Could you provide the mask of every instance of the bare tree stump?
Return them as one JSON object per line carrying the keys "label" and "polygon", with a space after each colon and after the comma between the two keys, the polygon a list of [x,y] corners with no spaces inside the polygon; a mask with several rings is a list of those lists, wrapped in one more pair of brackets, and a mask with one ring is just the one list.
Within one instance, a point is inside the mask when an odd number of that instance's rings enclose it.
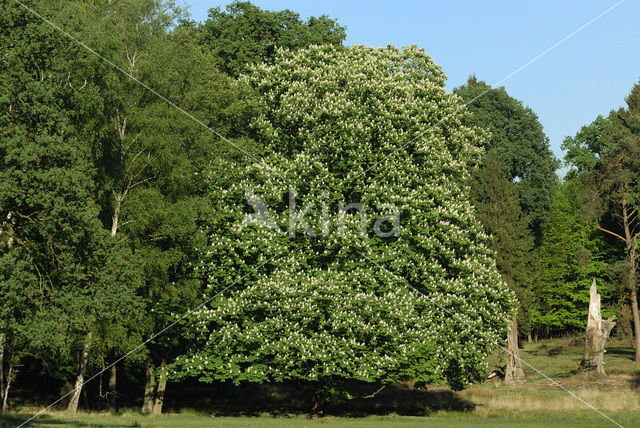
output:
{"label": "bare tree stump", "polygon": [[518,355],[518,328],[516,319],[510,317],[508,321],[507,352],[508,350],[507,363],[504,382],[508,385],[518,384],[524,382],[525,376],[520,359]]}
{"label": "bare tree stump", "polygon": [[598,379],[602,379],[607,377],[604,367],[603,354],[604,356],[606,342],[612,329],[616,324],[614,321],[615,315],[606,320],[602,320],[600,303],[601,297],[598,293],[595,278],[590,289],[590,301],[588,319],[586,330],[585,347],[585,354],[580,364],[579,371],[587,378]]}

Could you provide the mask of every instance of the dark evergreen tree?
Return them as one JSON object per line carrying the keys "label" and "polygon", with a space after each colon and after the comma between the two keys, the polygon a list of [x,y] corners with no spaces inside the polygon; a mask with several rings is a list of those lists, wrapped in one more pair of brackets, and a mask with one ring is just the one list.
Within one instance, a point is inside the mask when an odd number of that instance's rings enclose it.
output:
{"label": "dark evergreen tree", "polygon": [[542,228],[548,217],[554,186],[557,181],[555,171],[558,164],[549,147],[549,142],[535,113],[521,102],[510,96],[503,87],[495,89],[471,76],[466,85],[454,89],[454,93],[462,97],[472,115],[466,119],[465,124],[484,128],[491,132],[491,138],[486,145],[486,149],[495,149],[508,178],[516,184],[522,215],[535,238],[540,236]]}
{"label": "dark evergreen tree", "polygon": [[533,246],[533,239],[527,228],[526,222],[521,218],[521,212],[514,183],[508,179],[500,159],[497,149],[491,149],[485,156],[482,166],[474,173],[471,184],[471,196],[477,215],[485,230],[492,238],[490,247],[494,251],[498,270],[505,281],[516,294],[520,303],[519,308],[518,323],[525,333],[529,332],[530,317],[529,312],[530,295],[529,290],[531,284],[528,278],[530,252]]}

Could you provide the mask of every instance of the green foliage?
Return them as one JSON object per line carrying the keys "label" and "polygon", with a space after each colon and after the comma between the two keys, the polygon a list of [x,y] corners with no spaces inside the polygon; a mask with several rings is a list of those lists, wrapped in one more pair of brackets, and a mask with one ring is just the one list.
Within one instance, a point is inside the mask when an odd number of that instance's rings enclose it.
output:
{"label": "green foliage", "polygon": [[540,245],[535,252],[535,260],[532,316],[533,328],[537,333],[545,335],[562,333],[568,330],[583,330],[586,324],[589,302],[589,288],[593,279],[596,278],[603,300],[603,313],[607,316],[606,306],[614,304],[611,283],[614,279],[609,266],[621,255],[593,225],[583,218],[583,206],[580,198],[584,187],[580,180],[574,178],[563,182],[557,186],[548,224],[543,233]]}
{"label": "green foliage", "polygon": [[635,329],[636,362],[640,362],[640,316],[638,312],[637,291],[637,250],[640,233],[640,220],[638,215],[640,207],[640,147],[638,143],[640,136],[640,84],[635,84],[630,93],[626,98],[627,106],[609,114],[609,126],[602,139],[604,147],[592,170],[582,174],[586,184],[585,190],[588,212],[591,219],[595,220],[599,230],[615,238],[618,248],[626,253],[618,267],[623,267],[621,278],[623,294],[630,297]]}
{"label": "green foliage", "polygon": [[[536,259],[536,295],[534,322],[538,331],[544,334],[556,333],[570,329],[583,329],[585,324],[589,298],[588,289],[593,278],[597,278],[604,304],[610,307],[622,304],[628,292],[636,286],[634,276],[636,268],[633,249],[637,238],[638,172],[640,165],[640,150],[637,143],[640,128],[637,124],[640,116],[639,88],[636,84],[627,99],[628,108],[610,112],[609,117],[598,116],[592,123],[581,128],[575,136],[565,138],[562,148],[566,150],[565,164],[572,167],[556,194],[549,224],[545,231]],[[623,287],[613,286],[620,281]]]}
{"label": "green foliage", "polygon": [[558,164],[549,147],[549,142],[535,113],[529,108],[523,106],[522,102],[508,95],[503,87],[495,89],[471,76],[467,84],[453,90],[468,104],[468,110],[473,114],[465,119],[465,125],[486,128],[491,134],[491,138],[483,145],[487,149],[495,148],[508,177],[515,182],[522,214],[535,238],[540,236],[542,228],[547,219],[551,204],[554,186],[557,180],[555,173]]}
{"label": "green foliage", "polygon": [[[420,48],[344,48],[345,28],[325,15],[304,20],[290,9],[271,13],[244,1],[210,10],[208,21],[195,25],[172,1],[33,1],[29,5],[171,102],[173,106],[14,3],[0,5],[0,325],[7,364],[18,366],[27,356],[54,377],[65,381],[76,375],[78,352],[91,331],[90,370],[133,348],[199,302],[231,286],[206,307],[134,356],[131,367],[181,357],[171,365],[172,380],[194,377],[204,382],[309,382],[323,399],[352,399],[342,387],[349,380],[383,384],[409,378],[421,383],[447,383],[458,390],[485,377],[487,355],[503,337],[506,318],[520,301],[519,325],[545,335],[584,327],[590,280],[597,277],[607,307],[621,299],[611,284],[627,274],[629,251],[581,217],[586,194],[597,225],[622,236],[621,201],[637,216],[640,118],[640,90],[637,84],[627,100],[629,107],[599,118],[563,142],[567,162],[576,168],[556,187],[555,162],[536,115],[504,91],[473,80],[447,95],[444,72]],[[260,226],[250,215],[257,197],[264,200],[278,231]],[[302,223],[291,222],[285,205],[292,189],[298,212],[315,234],[305,235]],[[539,241],[533,275],[529,267],[533,234]],[[368,215],[339,209],[351,202],[363,205]]]}
{"label": "green foliage", "polygon": [[[603,136],[599,147],[601,151],[594,166],[583,177],[587,185],[586,191],[591,217],[598,221],[608,214],[618,226],[617,230],[624,240],[630,241],[635,239],[631,230],[628,238],[623,230],[626,224],[635,230],[637,223],[637,218],[631,214],[639,208],[640,186],[638,171],[640,171],[640,146],[637,139],[640,134],[640,84],[636,84],[626,99],[628,107],[611,112],[608,119],[609,123]],[[624,210],[628,214],[626,221]]]}
{"label": "green foliage", "polygon": [[[215,205],[222,218],[210,225],[210,245],[204,250],[199,272],[208,284],[210,296],[232,285],[227,295],[218,297],[194,317],[193,350],[172,365],[173,379],[194,376],[203,381],[223,380],[256,382],[298,380],[323,383],[349,379],[384,383],[405,378],[427,383],[447,382],[456,390],[484,378],[488,353],[502,337],[508,313],[514,309],[514,299],[497,272],[487,237],[468,204],[469,165],[478,162],[484,135],[459,123],[465,117],[458,98],[445,92],[443,71],[422,50],[415,47],[374,49],[356,45],[346,50],[325,46],[295,51],[279,50],[275,65],[261,64],[246,79],[259,91],[266,107],[253,125],[269,154],[262,162],[248,166],[238,182],[221,190],[213,182]],[[299,212],[308,205],[304,218],[315,236],[309,236],[295,224],[288,233],[265,227],[245,216],[257,196],[265,202],[276,224],[285,229],[290,219],[283,203],[290,189],[294,189]],[[383,237],[372,233],[375,218],[390,214],[388,203],[400,208],[400,231]],[[337,207],[354,201],[367,208],[367,233],[361,233],[362,217],[351,211],[342,214]],[[403,150],[397,149],[417,135],[422,135]]]}
{"label": "green foliage", "polygon": [[[253,90],[218,71],[214,59],[202,49],[191,32],[174,26],[182,12],[168,3],[145,0],[130,0],[118,2],[36,2],[30,5],[127,72],[188,111],[189,117],[19,6],[11,5],[3,12],[0,43],[6,53],[1,62],[2,140],[0,144],[0,246],[0,295],[4,301],[0,329],[11,334],[6,343],[38,356],[45,364],[55,365],[56,377],[76,376],[74,359],[89,331],[94,335],[89,364],[100,366],[108,356],[122,354],[142,342],[142,336],[165,326],[174,313],[193,305],[201,295],[201,284],[192,276],[192,262],[197,259],[196,248],[203,245],[202,218],[211,215],[206,194],[209,183],[205,168],[220,181],[233,176],[234,165],[246,157],[245,152],[258,150],[246,135],[248,124],[256,111]],[[180,341],[169,337],[155,350],[166,356]],[[193,121],[193,117],[233,140],[229,143]]]}
{"label": "green foliage", "polygon": [[[3,304],[1,329],[8,329],[10,339],[18,337],[21,351],[40,356],[45,364],[72,361],[76,344],[89,331],[94,331],[106,343],[123,344],[123,336],[136,341],[135,326],[141,305],[137,292],[140,284],[131,274],[127,260],[136,258],[125,248],[120,253],[118,243],[109,242],[98,218],[99,208],[96,202],[95,169],[91,163],[92,140],[80,138],[83,128],[100,100],[96,98],[96,88],[85,80],[80,70],[88,56],[53,29],[24,10],[12,5],[1,13],[1,44],[5,53],[1,61],[0,72],[3,83],[0,98],[2,105],[0,147],[0,250],[0,288]],[[111,333],[107,335],[104,326],[110,326]],[[44,9],[44,3],[36,4]]]}
{"label": "green foliage", "polygon": [[523,332],[530,332],[530,317],[531,299],[530,292],[531,282],[529,277],[530,269],[530,253],[533,247],[533,238],[527,228],[527,224],[521,217],[521,212],[516,188],[514,183],[510,181],[500,161],[500,157],[497,149],[493,148],[485,155],[483,163],[474,173],[471,183],[471,199],[476,209],[478,219],[483,226],[486,233],[492,237],[490,247],[495,253],[496,265],[503,279],[516,294],[519,302],[518,324]]}
{"label": "green foliage", "polygon": [[566,151],[565,158],[565,165],[572,167],[568,175],[569,180],[583,172],[592,170],[595,166],[598,158],[605,148],[605,144],[603,136],[606,135],[611,125],[610,117],[605,118],[599,115],[591,124],[583,126],[575,136],[566,137],[563,142],[561,148]]}
{"label": "green foliage", "polygon": [[[238,163],[246,162],[247,153],[258,153],[256,146],[246,135],[248,123],[256,112],[255,96],[247,85],[234,81],[217,69],[215,58],[206,52],[187,28],[174,26],[185,15],[171,3],[142,0],[130,0],[90,6],[77,1],[67,6],[73,15],[80,17],[76,35],[122,69],[127,75],[92,56],[93,69],[85,68],[86,76],[100,92],[100,106],[82,132],[95,138],[96,143],[91,146],[91,159],[96,171],[95,184],[102,230],[109,231],[112,241],[124,243],[117,248],[135,254],[134,258],[119,257],[133,272],[132,283],[139,284],[138,294],[145,301],[134,328],[147,336],[162,329],[173,320],[173,315],[196,305],[201,295],[202,284],[193,277],[193,263],[198,257],[196,249],[204,244],[204,235],[199,225],[205,217],[214,215],[205,196],[211,179],[218,181],[229,179]],[[150,365],[181,352],[181,332],[175,329],[171,335],[163,335],[129,359],[146,359]],[[121,339],[120,346],[101,341],[94,347],[112,355],[124,353],[143,341],[133,335],[129,341],[115,335],[108,323],[104,326],[109,333]],[[156,95],[130,77],[132,76],[154,90]],[[157,94],[171,101],[174,105],[169,104]],[[210,172],[211,178],[202,173],[206,170]]]}
{"label": "green foliage", "polygon": [[226,7],[226,12],[217,7],[210,9],[208,19],[195,27],[199,43],[209,49],[215,58],[220,69],[232,76],[237,76],[248,71],[250,66],[262,62],[273,62],[278,48],[298,49],[314,45],[328,44],[340,46],[346,37],[345,29],[334,20],[325,15],[318,17],[311,17],[306,21],[301,20],[299,14],[287,9],[275,12],[263,10],[247,1],[235,1]]}

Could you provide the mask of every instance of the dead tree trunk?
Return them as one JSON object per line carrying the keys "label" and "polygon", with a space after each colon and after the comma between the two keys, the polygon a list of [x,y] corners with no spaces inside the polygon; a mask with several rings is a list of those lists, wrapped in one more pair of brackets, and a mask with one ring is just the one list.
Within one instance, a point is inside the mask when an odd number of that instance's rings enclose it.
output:
{"label": "dead tree trunk", "polygon": [[585,347],[585,353],[580,365],[579,371],[587,378],[600,379],[607,377],[604,367],[603,357],[605,350],[606,341],[612,329],[616,324],[614,321],[615,315],[606,320],[602,321],[600,302],[601,297],[597,291],[596,281],[594,278],[590,290],[590,301],[588,319],[586,330]]}
{"label": "dead tree trunk", "polygon": [[510,317],[508,321],[507,349],[508,353],[507,358],[507,364],[504,382],[508,385],[518,384],[524,382],[525,378],[524,372],[522,366],[521,361],[518,355],[518,329],[517,322],[515,318]]}
{"label": "dead tree trunk", "polygon": [[72,394],[67,408],[67,412],[72,414],[76,413],[84,381],[84,377],[88,360],[89,349],[90,349],[92,338],[92,332],[89,332],[87,335],[80,359],[78,373]]}

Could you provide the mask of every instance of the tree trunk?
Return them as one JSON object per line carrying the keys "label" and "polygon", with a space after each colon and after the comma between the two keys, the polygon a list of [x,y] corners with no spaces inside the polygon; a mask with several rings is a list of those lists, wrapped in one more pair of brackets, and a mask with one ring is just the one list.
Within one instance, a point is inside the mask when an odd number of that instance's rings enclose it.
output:
{"label": "tree trunk", "polygon": [[85,343],[83,347],[82,353],[80,357],[79,369],[74,388],[67,408],[67,412],[70,413],[75,414],[77,410],[82,389],[84,381],[84,377],[88,360],[89,349],[90,349],[92,338],[92,332],[88,332]]}
{"label": "tree trunk", "polygon": [[116,412],[118,411],[116,382],[117,378],[117,374],[116,365],[114,364],[110,370],[110,375],[108,385],[108,390],[107,395],[108,399],[109,407],[112,411]]}
{"label": "tree trunk", "polygon": [[507,364],[504,383],[508,385],[518,384],[524,382],[525,377],[520,358],[518,356],[518,328],[516,319],[510,317],[508,321],[508,334],[507,339],[508,347]]}
{"label": "tree trunk", "polygon": [[586,378],[595,379],[602,379],[607,377],[604,367],[603,354],[604,356],[606,342],[612,329],[617,324],[614,322],[615,316],[603,321],[601,314],[600,296],[597,291],[596,279],[594,279],[590,288],[590,299],[588,319],[586,330],[585,347],[585,353],[580,365],[579,370]]}
{"label": "tree trunk", "polygon": [[112,237],[116,235],[118,230],[119,224],[119,218],[123,200],[124,196],[118,193],[114,193],[113,197],[114,203],[112,218],[111,235]]}
{"label": "tree trunk", "polygon": [[155,399],[153,407],[153,415],[160,415],[162,412],[162,410],[167,382],[167,369],[166,362],[163,358],[161,365],[159,378],[155,395]]}
{"label": "tree trunk", "polygon": [[627,286],[631,293],[631,298],[632,312],[634,324],[635,342],[635,360],[636,368],[640,363],[640,315],[638,309],[637,293],[635,280],[636,266],[635,260],[638,234],[632,236],[630,223],[630,219],[633,215],[629,215],[627,206],[628,200],[627,198],[626,187],[623,192],[622,209],[623,227],[624,229],[626,246],[629,253],[628,260]]}
{"label": "tree trunk", "polygon": [[632,314],[633,318],[635,341],[634,339],[635,349],[635,363],[637,367],[640,362],[640,314],[638,306],[637,291],[634,283],[631,291],[631,298]]}
{"label": "tree trunk", "polygon": [[71,383],[68,379],[65,379],[63,384],[60,386],[59,395],[59,396],[64,398],[60,401],[60,407],[64,407],[68,406],[69,402],[69,396],[72,390],[73,385]]}
{"label": "tree trunk", "polygon": [[5,415],[7,408],[7,403],[9,392],[10,387],[12,379],[13,363],[12,361],[9,365],[8,373],[7,374],[6,381],[4,389],[2,393],[2,398],[1,413]]}
{"label": "tree trunk", "polygon": [[[629,239],[627,247],[629,251],[629,263],[627,277],[627,286],[631,293],[631,304],[634,329],[635,361],[636,368],[640,362],[640,315],[638,307],[637,288],[635,278],[635,261],[636,245],[635,240]],[[627,236],[630,236],[626,228]]]}
{"label": "tree trunk", "polygon": [[148,414],[152,412],[154,403],[155,377],[155,369],[154,365],[150,362],[147,363],[146,371],[145,384],[143,404],[141,410],[142,414]]}
{"label": "tree trunk", "polygon": [[[0,403],[4,401],[4,338],[5,334],[0,332]],[[4,414],[4,406],[2,409],[2,414]]]}

